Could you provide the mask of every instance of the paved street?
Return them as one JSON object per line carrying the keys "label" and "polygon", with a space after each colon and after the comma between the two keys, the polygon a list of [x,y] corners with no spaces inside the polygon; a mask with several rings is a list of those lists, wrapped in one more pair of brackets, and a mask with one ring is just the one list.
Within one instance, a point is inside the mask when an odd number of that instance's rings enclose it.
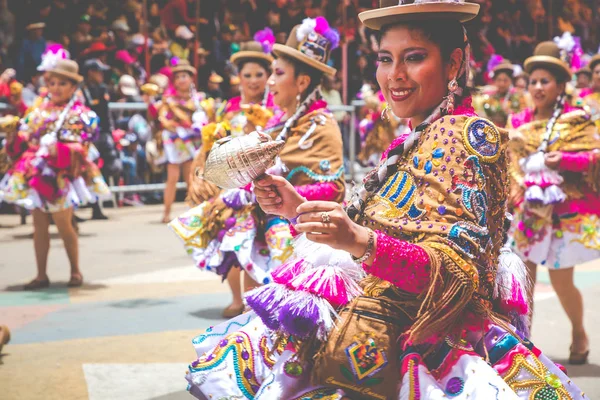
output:
{"label": "paved street", "polygon": [[[54,227],[49,263],[50,289],[37,292],[20,292],[20,286],[34,277],[35,264],[30,225],[20,226],[18,216],[0,216],[0,324],[6,324],[12,329],[12,340],[0,356],[0,398],[4,400],[53,399],[134,400],[191,398],[185,391],[184,370],[195,354],[190,342],[193,336],[220,320],[220,313],[230,300],[227,286],[212,275],[196,270],[175,236],[160,221],[160,205],[136,208],[107,209],[111,221],[89,221],[81,224],[80,248],[82,269],[86,283],[81,289],[67,289],[68,264],[63,247]],[[587,306],[586,321],[592,344],[591,363],[585,367],[569,367],[571,378],[583,388],[590,399],[600,399],[600,308],[596,304],[600,298],[600,262],[578,268],[577,280],[584,293]],[[550,287],[547,274],[542,273],[536,294],[536,316],[532,341],[556,362],[566,363],[570,341],[570,331],[567,319]],[[173,216],[183,211],[185,206],[178,203]],[[91,210],[81,210],[78,214],[86,218]]]}

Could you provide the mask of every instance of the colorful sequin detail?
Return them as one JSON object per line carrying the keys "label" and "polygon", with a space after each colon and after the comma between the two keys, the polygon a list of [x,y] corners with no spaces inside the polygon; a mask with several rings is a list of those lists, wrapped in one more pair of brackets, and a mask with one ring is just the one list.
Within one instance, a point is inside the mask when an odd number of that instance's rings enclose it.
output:
{"label": "colorful sequin detail", "polygon": [[453,176],[452,187],[453,192],[462,191],[462,205],[476,216],[479,226],[486,226],[487,222],[486,214],[488,207],[488,201],[486,191],[486,181],[484,173],[477,157],[475,156],[469,156],[464,163],[467,172],[470,172],[470,177],[466,179],[462,179],[457,175]]}
{"label": "colorful sequin detail", "polygon": [[459,377],[453,377],[448,381],[446,385],[445,392],[448,396],[453,397],[460,395],[463,392],[465,383],[463,379]]}
{"label": "colorful sequin detail", "polygon": [[419,149],[418,154],[413,157],[413,164],[415,168],[424,170],[426,175],[432,172],[433,166],[439,167],[445,154],[445,149],[441,147],[438,147],[438,143],[436,140],[433,144],[434,150],[429,154],[423,154],[423,148]]}
{"label": "colorful sequin detail", "polygon": [[297,378],[299,377],[304,373],[304,369],[302,365],[299,361],[295,360],[288,360],[284,365],[284,373],[288,376],[293,378]]}
{"label": "colorful sequin detail", "polygon": [[458,250],[472,258],[476,258],[476,255],[486,249],[491,245],[491,241],[487,227],[481,227],[466,221],[459,221],[451,226],[448,236],[449,241],[448,243]]}
{"label": "colorful sequin detail", "polygon": [[274,359],[273,355],[276,354],[279,356],[282,354],[288,341],[284,339],[280,341],[278,346],[274,349],[270,349],[268,345],[268,340],[266,336],[262,336],[259,342],[259,347],[261,355],[265,363],[269,369],[272,369],[276,363],[276,359]]}
{"label": "colorful sequin detail", "polygon": [[211,337],[218,336],[224,336],[230,332],[233,326],[237,329],[242,328],[250,322],[254,315],[248,315],[244,322],[241,323],[236,321],[233,321],[228,324],[222,332],[213,332],[214,328],[210,327],[206,329],[205,333],[199,335],[192,340],[193,345],[198,345],[202,343],[207,339]]}
{"label": "colorful sequin detail", "polygon": [[255,363],[253,351],[250,339],[246,333],[242,332],[237,332],[231,334],[224,338],[212,352],[199,358],[190,365],[189,369],[191,373],[209,371],[217,367],[226,360],[229,353],[233,353],[233,361],[236,379],[238,387],[245,396],[253,399],[260,387],[260,383],[256,380],[254,365]]}
{"label": "colorful sequin detail", "polygon": [[[307,175],[311,180],[319,182],[333,182],[339,179],[343,176],[344,170],[344,166],[340,167],[336,173],[328,175],[323,174],[319,174],[313,171],[305,166],[301,166],[293,169],[289,172],[286,178],[289,182],[297,173],[303,173]],[[323,166],[322,161],[321,163],[321,169]]]}
{"label": "colorful sequin detail", "polygon": [[492,163],[496,161],[500,155],[501,138],[498,129],[490,122],[484,119],[477,117],[472,117],[466,121],[463,132],[463,137],[464,145],[470,153],[478,156],[483,162]]}
{"label": "colorful sequin detail", "polygon": [[526,391],[530,393],[529,400],[571,400],[572,398],[563,385],[559,377],[549,371],[537,357],[531,356],[532,363],[531,364],[523,354],[516,354],[512,360],[512,364],[509,370],[503,378],[510,387],[516,392]]}
{"label": "colorful sequin detail", "polygon": [[408,216],[412,220],[418,219],[426,212],[418,208],[415,204],[417,189],[413,176],[406,172],[396,172],[393,176],[392,175],[378,193],[379,198],[388,205],[388,210],[383,213],[383,216],[387,218],[400,218]]}
{"label": "colorful sequin detail", "polygon": [[377,345],[375,341],[372,337],[367,337],[362,341],[356,341],[346,348],[346,354],[352,370],[352,374],[349,374],[350,371],[343,365],[340,366],[342,373],[346,379],[360,384],[364,383],[369,386],[381,383],[382,379],[371,378],[385,367],[388,363],[386,354]]}
{"label": "colorful sequin detail", "polygon": [[[573,239],[573,242],[577,242],[583,244],[587,248],[594,250],[600,250],[600,218],[595,215],[586,215],[588,214],[575,217],[577,219],[576,228],[581,236],[579,239]],[[561,222],[561,226],[567,223]]]}
{"label": "colorful sequin detail", "polygon": [[299,397],[295,398],[291,400],[339,400],[343,397],[338,393],[336,389],[324,388],[316,389],[303,394]]}

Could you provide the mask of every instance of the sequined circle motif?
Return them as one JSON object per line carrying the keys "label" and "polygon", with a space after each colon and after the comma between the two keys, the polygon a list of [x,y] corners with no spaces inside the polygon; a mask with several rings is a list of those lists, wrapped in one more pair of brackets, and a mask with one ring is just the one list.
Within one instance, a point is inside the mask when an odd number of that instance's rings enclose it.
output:
{"label": "sequined circle motif", "polygon": [[297,361],[293,360],[290,360],[285,363],[284,367],[284,371],[287,376],[294,378],[300,377],[303,373],[304,371],[302,365]]}
{"label": "sequined circle motif", "polygon": [[490,121],[477,117],[472,117],[467,120],[463,132],[463,137],[464,145],[470,153],[478,156],[484,162],[489,163],[493,163],[499,158],[501,141],[500,134],[497,128]]}
{"label": "sequined circle motif", "polygon": [[464,380],[459,377],[453,377],[447,382],[445,392],[447,395],[452,397],[455,396],[459,395],[463,392],[464,386]]}

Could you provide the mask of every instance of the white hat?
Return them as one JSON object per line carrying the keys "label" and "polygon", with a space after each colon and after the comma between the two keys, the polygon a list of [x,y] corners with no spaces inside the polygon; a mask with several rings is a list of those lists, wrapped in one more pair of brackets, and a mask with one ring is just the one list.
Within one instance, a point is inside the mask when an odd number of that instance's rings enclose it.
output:
{"label": "white hat", "polygon": [[191,40],[194,36],[194,35],[188,27],[184,25],[183,25],[176,27],[175,33],[176,37],[186,40]]}
{"label": "white hat", "polygon": [[132,76],[128,75],[122,75],[119,80],[119,87],[122,93],[127,96],[134,96],[139,95],[139,91],[135,80]]}
{"label": "white hat", "polygon": [[113,22],[111,27],[113,31],[114,30],[121,30],[127,32],[131,31],[126,21],[121,19],[118,19]]}

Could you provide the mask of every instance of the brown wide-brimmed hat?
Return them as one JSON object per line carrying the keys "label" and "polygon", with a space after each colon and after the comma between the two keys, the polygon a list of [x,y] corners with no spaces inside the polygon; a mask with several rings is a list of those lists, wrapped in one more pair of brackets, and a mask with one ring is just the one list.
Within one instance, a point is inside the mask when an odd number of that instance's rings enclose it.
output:
{"label": "brown wide-brimmed hat", "polygon": [[230,57],[230,61],[237,66],[243,61],[262,60],[270,63],[273,61],[273,57],[263,51],[263,47],[260,42],[254,41],[248,41],[240,44],[240,50],[234,54]]}
{"label": "brown wide-brimmed hat", "polygon": [[479,4],[467,2],[463,0],[379,0],[380,7],[376,9],[363,12],[359,14],[359,18],[366,27],[375,30],[380,30],[383,26],[396,23],[419,20],[448,19],[462,22],[466,22],[476,17],[480,8]]}
{"label": "brown wide-brimmed hat", "polygon": [[301,41],[298,38],[297,32],[301,25],[297,25],[293,29],[290,34],[285,45],[276,43],[273,47],[273,52],[277,58],[283,55],[305,64],[317,70],[329,75],[336,75],[336,69],[326,64],[329,60],[331,48],[331,42],[323,36],[317,33],[312,33]]}
{"label": "brown wide-brimmed hat", "polygon": [[492,69],[492,71],[495,77],[498,73],[505,72],[509,74],[509,76],[512,76],[514,72],[515,67],[511,62],[507,60],[503,60],[502,62],[500,62],[497,66]]}
{"label": "brown wide-brimmed hat", "polygon": [[549,70],[556,74],[560,78],[566,81],[571,79],[572,72],[568,64],[561,59],[561,54],[560,49],[556,43],[552,41],[546,41],[538,44],[534,51],[534,55],[526,59],[524,64],[524,68],[527,73],[531,74],[532,71],[537,68],[544,68]]}
{"label": "brown wide-brimmed hat", "polygon": [[176,66],[172,67],[171,70],[173,74],[173,75],[180,72],[186,72],[192,75],[196,75],[196,69],[191,65],[190,64],[188,60],[182,59],[181,59]]}
{"label": "brown wide-brimmed hat", "polygon": [[69,59],[63,59],[56,61],[56,64],[51,68],[46,70],[45,72],[67,78],[78,83],[83,82],[83,76],[79,75],[79,68],[78,63],[74,61]]}
{"label": "brown wide-brimmed hat", "polygon": [[600,54],[595,54],[591,59],[588,65],[590,72],[593,72],[594,68],[600,63]]}
{"label": "brown wide-brimmed hat", "polygon": [[[575,71],[575,75],[578,76],[582,74],[588,75],[590,78],[592,75],[592,70],[587,66],[585,66]],[[600,58],[599,61],[600,63]]]}

